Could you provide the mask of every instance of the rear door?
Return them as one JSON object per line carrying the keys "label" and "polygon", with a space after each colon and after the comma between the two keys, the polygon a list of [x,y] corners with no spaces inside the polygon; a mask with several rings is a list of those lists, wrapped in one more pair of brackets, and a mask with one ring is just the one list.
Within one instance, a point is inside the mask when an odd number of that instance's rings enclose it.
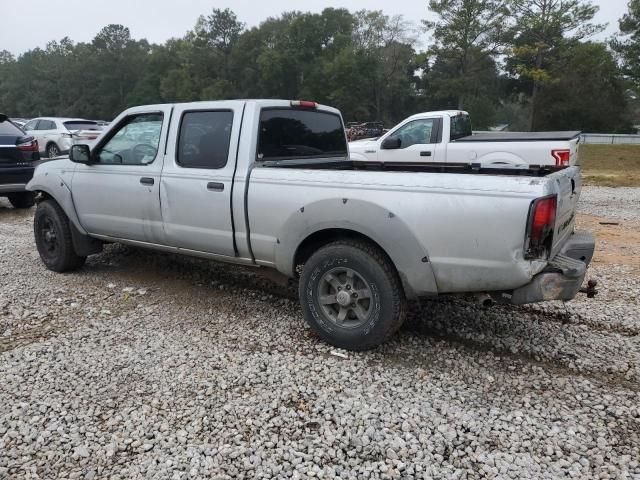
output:
{"label": "rear door", "polygon": [[[438,131],[440,124],[440,119],[436,118],[422,118],[408,121],[383,138],[378,153],[377,160],[383,162],[401,162],[405,163],[418,162],[441,162],[446,160],[443,157],[445,151],[439,143],[439,138]],[[396,144],[391,147],[386,144],[386,140],[396,141]]]}
{"label": "rear door", "polygon": [[190,250],[235,257],[234,240],[231,207],[231,195],[238,143],[244,106],[244,102],[222,102],[199,103],[197,110],[188,105],[178,106],[174,111],[167,152],[162,173],[160,194],[165,238],[168,245]]}

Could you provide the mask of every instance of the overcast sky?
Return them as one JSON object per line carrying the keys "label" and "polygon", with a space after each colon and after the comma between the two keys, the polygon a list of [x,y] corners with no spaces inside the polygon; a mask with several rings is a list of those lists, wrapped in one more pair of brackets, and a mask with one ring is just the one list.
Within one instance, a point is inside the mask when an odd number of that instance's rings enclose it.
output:
{"label": "overcast sky", "polygon": [[[242,22],[254,27],[269,16],[277,16],[284,11],[297,10],[318,12],[327,7],[344,7],[352,11],[360,9],[383,10],[387,15],[401,14],[417,24],[428,15],[427,0],[307,0],[303,2],[282,0],[90,0],[30,0],[23,2],[12,0],[0,0],[0,50],[6,49],[15,54],[37,47],[44,47],[48,41],[68,36],[75,41],[90,41],[103,26],[112,23],[118,23],[129,27],[134,38],[146,38],[153,43],[160,43],[171,37],[179,37],[193,27],[198,16],[210,12],[212,8],[231,8]],[[600,23],[609,23],[608,29],[597,37],[605,38],[616,32],[618,19],[627,11],[627,0],[594,0],[600,10],[595,20]],[[423,35],[423,41],[428,39]]]}

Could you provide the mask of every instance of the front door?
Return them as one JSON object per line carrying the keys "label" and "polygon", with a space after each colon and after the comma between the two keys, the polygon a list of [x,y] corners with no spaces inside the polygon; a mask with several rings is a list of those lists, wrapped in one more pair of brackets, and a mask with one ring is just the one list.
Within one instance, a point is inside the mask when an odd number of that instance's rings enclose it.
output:
{"label": "front door", "polygon": [[231,195],[238,139],[244,103],[231,102],[199,103],[197,110],[189,106],[177,107],[173,114],[174,121],[169,137],[169,146],[162,173],[161,186],[161,201],[165,235],[169,245],[185,249],[227,256],[235,256],[231,207]]}
{"label": "front door", "polygon": [[[378,161],[385,162],[401,162],[405,163],[416,162],[442,162],[446,160],[440,155],[444,152],[437,140],[437,119],[425,118],[410,121],[401,126],[382,139],[378,153]],[[399,144],[394,148],[384,148],[383,145],[386,139],[399,140]]]}
{"label": "front door", "polygon": [[114,121],[115,127],[92,151],[92,164],[77,164],[72,182],[73,201],[81,224],[89,233],[145,242],[161,243],[163,237],[159,190],[166,134],[171,107],[161,106],[148,111],[143,109],[126,112]]}

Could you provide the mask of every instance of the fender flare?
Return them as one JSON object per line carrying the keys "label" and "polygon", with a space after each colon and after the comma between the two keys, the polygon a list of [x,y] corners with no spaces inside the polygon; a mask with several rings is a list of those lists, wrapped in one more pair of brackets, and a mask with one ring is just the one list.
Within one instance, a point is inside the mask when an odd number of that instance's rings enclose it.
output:
{"label": "fender flare", "polygon": [[479,156],[473,160],[474,163],[478,163],[488,167],[494,166],[499,167],[504,166],[505,164],[511,167],[528,167],[527,163],[519,156],[509,152],[495,151],[497,152],[492,152]]}
{"label": "fender flare", "polygon": [[354,232],[368,238],[380,246],[393,262],[401,278],[407,297],[427,296],[437,294],[437,284],[427,251],[404,221],[394,213],[376,204],[360,200],[344,198],[332,198],[308,204],[294,212],[284,224],[275,248],[275,260],[276,268],[287,276],[291,276],[296,269],[295,260],[299,248],[310,236],[326,230],[342,230]]}
{"label": "fender flare", "polygon": [[31,182],[27,185],[27,189],[37,193],[42,192],[56,201],[66,214],[72,224],[81,235],[88,235],[86,231],[82,226],[77,215],[71,191],[67,184],[61,176],[47,171],[44,175],[45,180],[34,177]]}

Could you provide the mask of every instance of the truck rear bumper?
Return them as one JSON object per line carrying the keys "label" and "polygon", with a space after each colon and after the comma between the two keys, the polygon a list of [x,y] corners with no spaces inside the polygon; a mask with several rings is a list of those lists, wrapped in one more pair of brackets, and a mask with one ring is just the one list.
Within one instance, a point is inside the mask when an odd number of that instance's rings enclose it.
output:
{"label": "truck rear bumper", "polygon": [[588,266],[592,259],[595,248],[595,239],[589,232],[575,232],[566,243],[561,252],[553,258],[543,272],[536,275],[530,283],[515,290],[510,294],[503,293],[501,298],[512,304],[522,304],[553,300],[571,300],[577,295],[584,280]]}

